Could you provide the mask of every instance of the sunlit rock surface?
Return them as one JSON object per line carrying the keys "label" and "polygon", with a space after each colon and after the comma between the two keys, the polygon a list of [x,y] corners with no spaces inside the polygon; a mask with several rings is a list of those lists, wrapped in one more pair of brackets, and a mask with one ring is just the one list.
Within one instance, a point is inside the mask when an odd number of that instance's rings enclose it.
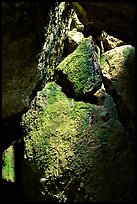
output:
{"label": "sunlit rock surface", "polygon": [[101,64],[103,75],[109,78],[119,94],[120,94],[122,98],[128,107],[132,112],[135,112],[135,103],[134,105],[135,99],[135,48],[130,45],[124,45],[111,50],[104,53],[101,58]]}
{"label": "sunlit rock surface", "polygon": [[[24,179],[27,184],[28,188],[31,182],[31,177],[27,175],[33,172],[33,176],[36,178],[34,183],[42,184],[39,190],[45,197],[58,201],[87,202],[97,202],[128,201],[132,200],[134,195],[133,174],[134,176],[133,167],[132,152],[128,141],[127,134],[118,118],[116,106],[111,96],[106,93],[103,87],[96,93],[103,101],[103,105],[94,105],[89,103],[77,102],[72,99],[68,99],[65,94],[61,92],[61,87],[54,82],[51,82],[46,85],[43,91],[39,92],[38,97],[39,99],[32,103],[32,107],[27,114],[23,116],[22,126],[26,129],[25,146],[25,159],[31,170],[25,175]],[[29,190],[25,191],[26,199],[29,197]],[[31,194],[35,189],[35,184],[31,189]],[[41,173],[37,173],[35,169],[39,169]],[[39,102],[41,97],[43,104]]]}
{"label": "sunlit rock surface", "polygon": [[125,45],[113,49],[109,51],[104,53],[101,58],[101,65],[104,78],[105,76],[104,82],[107,89],[107,92],[114,98],[115,102],[117,105],[118,112],[121,119],[125,128],[129,135],[129,138],[132,144],[133,148],[135,148],[135,48],[130,45]]}
{"label": "sunlit rock surface", "polygon": [[78,46],[82,41],[84,38],[84,34],[83,36],[82,32],[78,32],[76,28],[75,28],[72,30],[68,31],[67,36],[67,43],[66,44],[68,45],[65,45],[67,48],[70,55]]}
{"label": "sunlit rock surface", "polygon": [[[61,76],[58,74],[62,73],[66,76],[66,80],[67,80],[71,83],[74,94],[77,97],[89,92],[93,94],[100,88],[102,83],[101,72],[100,65],[99,67],[97,56],[95,50],[95,45],[93,40],[91,36],[87,37],[89,38],[85,38],[73,53],[69,55],[60,63],[56,69],[56,73],[55,78],[57,81]],[[65,82],[64,80],[64,84],[65,86]]]}

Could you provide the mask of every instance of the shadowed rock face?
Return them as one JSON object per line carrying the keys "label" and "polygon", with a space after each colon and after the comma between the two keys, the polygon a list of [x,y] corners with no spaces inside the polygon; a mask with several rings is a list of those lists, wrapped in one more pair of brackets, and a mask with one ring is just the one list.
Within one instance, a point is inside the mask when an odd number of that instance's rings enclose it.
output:
{"label": "shadowed rock face", "polygon": [[2,132],[1,151],[9,147],[14,141],[22,136],[22,132],[20,126],[21,116],[24,111],[29,105],[30,99],[29,97],[36,84],[39,79],[38,71],[37,67],[38,63],[38,54],[42,49],[43,44],[44,40],[43,30],[46,25],[48,21],[48,14],[51,7],[51,3],[47,3],[43,2],[39,3],[35,2],[19,2],[15,3],[11,2],[3,2],[2,5],[2,120]]}
{"label": "shadowed rock face", "polygon": [[38,72],[37,68],[38,60],[38,53],[41,51],[44,40],[43,29],[47,22],[48,18],[48,13],[51,5],[48,3],[26,3],[22,2],[14,3],[9,3],[3,2],[2,7],[2,53],[2,118],[10,117],[14,114],[21,112],[24,107],[28,106],[29,100],[28,96],[29,96],[36,83],[37,79]]}
{"label": "shadowed rock face", "polygon": [[[113,36],[121,40],[125,41],[125,42],[134,46],[135,44],[135,3],[131,2],[82,2],[78,2],[78,5],[75,1],[75,7],[77,11],[78,16],[85,27],[87,27],[88,32],[92,32],[93,26],[97,30],[105,30],[108,34]],[[81,13],[81,9],[84,9],[84,12]],[[82,8],[79,7],[80,4]],[[81,14],[83,13],[84,15]]]}
{"label": "shadowed rock face", "polygon": [[[2,67],[2,119],[3,142],[4,147],[11,144],[14,140],[21,136],[19,135],[17,136],[18,129],[21,118],[22,114],[28,109],[31,101],[35,96],[38,90],[42,89],[42,83],[45,78],[46,70],[49,65],[53,68],[52,64],[58,62],[57,58],[62,55],[63,46],[63,41],[65,37],[64,31],[67,26],[68,21],[68,17],[71,11],[72,10],[66,6],[70,5],[67,2],[60,5],[60,3],[53,3],[37,2],[31,3],[27,2],[9,3],[3,2],[2,7]],[[47,53],[43,48],[45,45],[45,40],[48,45],[45,49],[47,48]],[[69,10],[70,12],[66,12],[65,9],[68,11]],[[56,24],[52,24],[56,21]]]}

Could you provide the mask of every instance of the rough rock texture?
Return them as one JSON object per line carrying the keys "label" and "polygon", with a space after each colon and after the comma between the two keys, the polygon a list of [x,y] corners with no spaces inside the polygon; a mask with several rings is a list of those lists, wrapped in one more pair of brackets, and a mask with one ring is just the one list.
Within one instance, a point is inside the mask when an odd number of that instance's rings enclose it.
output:
{"label": "rough rock texture", "polygon": [[[35,3],[26,3],[22,2],[14,3],[3,2],[2,7],[3,10],[2,15],[2,117],[4,118],[9,117],[13,114],[21,112],[24,107],[28,105],[28,98],[30,94],[34,87],[37,80],[38,70],[37,68],[38,60],[37,54],[41,51],[42,47],[42,43],[44,42],[44,37],[42,34],[44,26],[47,22],[48,12],[50,8],[50,4],[41,3],[43,4]],[[45,18],[45,12],[44,7],[47,6],[47,18]]]}
{"label": "rough rock texture", "polygon": [[[2,117],[4,118],[9,117],[14,114],[21,112],[23,108],[28,106],[31,99],[32,92],[40,85],[42,79],[44,78],[47,64],[52,64],[51,60],[53,56],[55,61],[57,57],[61,56],[62,52],[59,47],[62,49],[64,37],[64,32],[67,27],[67,17],[66,17],[69,13],[61,20],[60,21],[61,16],[67,5],[65,3],[60,5],[59,11],[59,15],[56,19],[56,24],[54,28],[54,33],[51,29],[51,24],[44,37],[44,27],[49,19],[48,14],[50,10],[50,4],[41,3],[43,4],[36,3],[30,4],[32,3],[10,3],[10,4],[3,2],[3,13],[2,22],[3,30],[2,53],[2,68],[3,66],[2,75]],[[42,49],[43,44],[41,43],[41,39],[47,41],[42,52],[43,55],[39,58],[40,53]],[[52,19],[55,15],[51,11],[50,22],[48,22],[53,24]],[[50,58],[51,54],[56,52],[56,57],[54,55]],[[61,34],[59,34],[59,30],[61,30]],[[48,54],[46,53],[48,49]],[[61,42],[62,46],[60,46]],[[63,39],[62,37],[63,32]]]}
{"label": "rough rock texture", "polygon": [[80,21],[74,9],[73,8],[73,13],[72,18],[70,22],[70,30],[74,29],[75,28],[76,28],[78,32],[82,32],[84,30],[84,26]]}
{"label": "rough rock texture", "polygon": [[76,28],[75,28],[72,30],[68,31],[67,36],[67,42],[65,43],[66,49],[69,51],[67,53],[71,54],[78,46],[82,41],[84,37],[85,36],[81,33],[83,32],[78,32]]}
{"label": "rough rock texture", "polygon": [[135,140],[135,48],[129,45],[123,45],[125,46],[118,47],[106,52],[102,55],[101,61],[101,65],[104,78],[104,82],[105,86],[108,91],[109,94],[114,98],[121,120],[122,121],[125,128],[129,135],[129,140],[131,141],[133,148],[135,148],[135,144],[134,146]]}
{"label": "rough rock texture", "polygon": [[[2,126],[3,137],[2,140],[2,149],[8,147],[12,142],[21,137],[22,133],[20,127],[20,122],[23,111],[24,113],[28,109],[31,101],[35,96],[38,90],[42,89],[42,84],[45,79],[48,80],[51,73],[58,64],[62,55],[63,51],[64,41],[66,37],[66,29],[68,29],[68,22],[71,15],[71,9],[69,3],[65,2],[60,3],[34,2],[33,3],[27,2],[20,2],[16,3],[10,2],[3,2],[2,6],[2,119],[3,117]],[[52,70],[49,68],[52,67]]]}
{"label": "rough rock texture", "polygon": [[[23,2],[17,3],[12,3],[3,2],[2,19],[2,75],[2,114],[3,118],[2,125],[2,138],[1,151],[10,146],[12,142],[25,135],[26,149],[25,155],[28,160],[25,164],[24,189],[27,201],[49,201],[96,201],[105,201],[109,202],[116,201],[134,201],[134,180],[134,139],[135,135],[134,116],[134,69],[134,48],[130,46],[117,51],[105,53],[102,57],[101,62],[104,72],[98,87],[92,86],[94,95],[98,98],[98,105],[93,104],[88,95],[88,103],[80,102],[67,98],[61,91],[61,87],[54,83],[47,84],[45,92],[38,92],[44,79],[49,80],[54,74],[54,69],[62,59],[61,57],[64,47],[64,41],[66,37],[66,30],[69,29],[68,21],[71,10],[67,2],[53,4],[54,10],[47,19],[47,14],[49,13],[50,3],[42,2],[27,3]],[[90,28],[95,26],[94,32],[97,37],[103,30],[112,35],[130,44],[134,44],[134,4],[120,3],[114,5],[105,3],[85,2],[80,2],[87,7],[80,9],[82,15],[80,20],[83,24],[89,37]],[[18,203],[21,199],[21,173],[23,149],[23,145],[16,144],[16,164],[20,163],[18,170],[15,184],[16,188],[12,191],[12,187],[8,188],[4,186],[3,191],[6,199],[19,198]],[[95,54],[92,49],[89,49],[89,67],[93,65],[97,70],[93,69],[97,74],[99,66],[93,59],[96,59]],[[68,77],[73,78],[73,75],[63,68],[60,73],[66,83]],[[24,132],[22,132],[21,122],[24,107],[31,108],[23,117]],[[79,77],[75,87],[81,94]],[[47,24],[48,20],[51,22],[46,30],[43,34],[43,27]],[[65,90],[69,92],[72,87],[72,83],[69,83]],[[32,107],[27,106],[36,94],[37,96],[32,103]],[[98,6],[90,12],[90,4]],[[100,88],[103,79],[105,90]],[[84,28],[76,23],[79,31]],[[92,79],[95,77],[95,82],[98,82],[95,76],[101,76],[93,74]],[[37,171],[40,166],[43,170]],[[97,17],[92,19],[92,14]],[[63,74],[64,69],[67,74]],[[63,9],[65,5],[66,10]],[[84,91],[83,82],[82,87]],[[114,68],[117,67],[118,71]]]}
{"label": "rough rock texture", "polygon": [[[43,91],[39,92],[39,97],[44,101],[39,108],[32,104],[32,107],[27,114],[23,116],[23,120],[22,124],[26,130],[27,134],[25,138],[25,157],[30,169],[28,173],[31,175],[31,173],[34,169],[40,169],[40,175],[37,170],[34,172],[35,181],[33,186],[30,177],[24,177],[24,181],[28,187],[25,190],[26,200],[33,201],[33,197],[30,197],[29,186],[32,194],[37,191],[41,192],[45,199],[49,198],[53,201],[62,202],[113,202],[134,201],[134,172],[133,153],[129,144],[127,134],[123,126],[118,117],[116,106],[111,96],[107,94],[103,88],[96,93],[99,98],[103,100],[103,105],[94,105],[89,103],[77,102],[72,99],[68,99],[65,94],[61,92],[61,88],[56,83],[52,82],[46,85]],[[39,101],[35,103],[39,105]],[[35,186],[40,186],[39,189]],[[41,197],[37,198],[38,201]]]}
{"label": "rough rock texture", "polygon": [[88,33],[92,33],[92,29],[94,29],[99,32],[104,30],[105,31],[110,35],[111,35],[121,40],[126,42],[128,44],[135,45],[135,3],[133,2],[82,2],[74,2],[73,4],[76,12],[80,20],[85,27],[88,31]]}
{"label": "rough rock texture", "polygon": [[[95,45],[93,40],[91,36],[82,40],[82,42],[73,53],[69,55],[60,63],[56,69],[55,75],[55,79],[57,82],[59,84],[66,89],[64,92],[69,94],[67,95],[69,96],[73,95],[71,96],[78,98],[87,93],[93,94],[100,88],[102,83],[101,72],[100,65],[99,67],[97,56],[95,50]],[[64,81],[62,75],[66,76]],[[70,83],[70,88],[69,86]]]}
{"label": "rough rock texture", "polygon": [[103,41],[101,42],[102,44],[102,49],[107,51],[113,49],[113,48],[121,46],[126,44],[126,43],[118,39],[113,37],[113,36],[108,35],[107,33],[103,31],[99,37],[98,38],[99,41]]}

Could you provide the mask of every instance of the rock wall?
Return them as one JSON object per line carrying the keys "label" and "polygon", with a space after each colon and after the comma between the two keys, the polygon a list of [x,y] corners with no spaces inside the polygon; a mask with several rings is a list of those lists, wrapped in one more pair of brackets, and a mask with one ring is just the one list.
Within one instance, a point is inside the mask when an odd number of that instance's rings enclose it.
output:
{"label": "rock wall", "polygon": [[3,150],[10,145],[10,144],[21,136],[20,125],[19,125],[21,118],[22,114],[29,109],[30,102],[36,95],[38,90],[42,90],[42,85],[44,80],[48,81],[51,74],[60,61],[63,51],[64,43],[66,36],[66,31],[69,26],[69,20],[71,17],[71,9],[70,4],[66,2],[58,3],[59,2],[53,3],[26,3],[22,2],[16,3],[11,3],[3,2],[2,7],[3,11],[2,16],[2,37],[3,35],[2,44],[2,119],[3,117],[2,126],[2,131],[4,135],[3,140]]}
{"label": "rock wall", "polygon": [[[46,13],[47,18],[44,19],[45,12],[44,8],[46,4],[28,3],[20,2],[22,3],[13,3],[3,2],[2,7],[3,10],[2,15],[2,118],[10,117],[14,114],[21,112],[24,107],[28,106],[28,99],[31,92],[36,82],[38,73],[37,67],[38,61],[38,53],[41,51],[44,40],[44,36],[42,35],[43,29],[47,22],[48,14]],[[47,3],[47,12],[48,12],[51,6]]]}
{"label": "rock wall", "polygon": [[107,32],[108,34],[113,36],[121,40],[126,42],[128,44],[135,46],[135,3],[133,2],[104,2],[73,2],[74,7],[80,20],[84,25],[86,27],[86,31],[89,36],[89,32],[92,36],[92,33],[96,35],[101,33],[100,32],[103,30]]}

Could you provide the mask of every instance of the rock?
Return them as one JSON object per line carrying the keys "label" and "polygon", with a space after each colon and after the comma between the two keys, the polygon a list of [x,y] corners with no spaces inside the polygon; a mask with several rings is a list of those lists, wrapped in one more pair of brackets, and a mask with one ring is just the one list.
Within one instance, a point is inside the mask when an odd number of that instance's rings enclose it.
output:
{"label": "rock", "polygon": [[1,144],[2,150],[8,147],[17,139],[21,136],[20,123],[22,114],[30,108],[30,104],[33,99],[42,88],[44,80],[51,80],[54,72],[54,68],[59,64],[60,59],[62,56],[66,30],[71,13],[71,8],[68,2],[55,3],[47,2],[40,3],[36,2],[32,3],[28,2],[19,2],[11,3],[3,2],[2,5],[2,120],[2,129],[3,135]]}
{"label": "rock", "polygon": [[110,116],[108,112],[106,111],[102,112],[100,114],[101,119],[105,122],[109,120],[110,118]]}
{"label": "rock", "polygon": [[[3,37],[2,42],[2,118],[7,118],[17,114],[23,112],[28,108],[31,101],[35,96],[37,92],[42,89],[43,80],[45,80],[45,75],[48,79],[51,71],[50,66],[52,67],[52,72],[57,64],[59,59],[62,55],[65,37],[66,29],[70,15],[71,11],[70,5],[66,2],[58,3],[43,2],[43,3],[34,2],[33,4],[25,2],[21,2],[11,3],[3,2],[2,6],[2,33]],[[54,11],[55,7],[59,16]],[[49,11],[51,15],[49,17]],[[67,14],[65,11],[66,8]],[[60,17],[63,15],[63,18]]]}
{"label": "rock", "polygon": [[72,21],[71,26],[70,28],[74,28],[73,27],[77,29],[77,31],[82,32],[84,29],[84,25],[80,22],[78,17],[76,13],[75,11],[72,17]]}
{"label": "rock", "polygon": [[[79,102],[70,99],[61,91],[61,87],[54,82],[51,82],[46,85],[41,94],[46,96],[47,100],[47,106],[44,101],[42,110],[37,110],[38,120],[33,119],[33,108],[23,117],[23,125],[27,132],[25,139],[26,153],[26,157],[29,165],[35,164],[35,168],[40,168],[42,172],[46,172],[42,175],[43,184],[45,190],[41,189],[45,197],[50,194],[51,198],[57,197],[57,202],[71,201],[80,202],[88,202],[92,199],[93,202],[100,201],[100,202],[127,201],[134,199],[134,187],[133,182],[134,178],[133,157],[131,148],[128,144],[126,133],[121,122],[119,121],[116,106],[111,96],[107,94],[104,88],[100,89],[100,94],[104,95],[104,103],[101,105],[94,105],[89,103]],[[94,115],[94,122],[90,128],[89,124],[89,117],[92,112]],[[106,122],[101,122],[100,118],[101,114],[105,118],[108,112],[110,117]],[[35,182],[39,183],[39,179],[35,178]],[[36,184],[32,188],[36,189]]]}
{"label": "rock", "polygon": [[108,93],[112,96],[114,100],[117,105],[118,112],[122,122],[125,128],[129,135],[129,141],[130,139],[132,145],[134,146],[135,132],[135,48],[130,45],[125,45],[118,47],[106,52],[102,55],[101,61],[101,65],[104,78],[104,81],[105,87]]}
{"label": "rock", "polygon": [[[102,82],[101,75],[101,71],[100,67],[98,63],[97,54],[96,56],[94,41],[93,41],[91,36],[89,37],[84,39],[82,42],[73,53],[69,55],[57,66],[55,76],[57,83],[63,87],[67,81],[68,80],[71,85],[71,88],[74,93],[74,97],[80,97],[84,94],[89,92],[91,95],[95,93],[101,86]],[[65,80],[61,79],[64,74],[66,76]],[[68,86],[65,87],[68,88]]]}
{"label": "rock", "polygon": [[111,80],[112,83],[116,89],[118,94],[121,96],[124,102],[133,114],[135,110],[134,102],[135,92],[135,67],[135,48],[129,45],[125,45],[116,48],[104,53],[102,56],[101,60],[101,64],[103,75],[104,76]]}
{"label": "rock", "polygon": [[[10,117],[13,115],[22,111],[24,107],[27,107],[29,103],[29,97],[39,77],[37,79],[38,71],[37,67],[38,63],[38,59],[37,55],[38,55],[42,48],[42,44],[44,40],[44,36],[42,35],[43,29],[47,22],[44,9],[45,5],[48,13],[50,4],[41,3],[43,4],[35,3],[33,4],[22,2],[11,3],[3,2],[2,7],[3,10],[2,15],[2,33],[3,37],[2,44],[2,118]],[[41,21],[38,20],[41,19]]]}
{"label": "rock", "polygon": [[[109,2],[109,4],[106,2],[74,2],[76,8],[75,10],[80,20],[84,25],[86,28],[87,26],[90,34],[92,32],[93,24],[94,23],[99,30],[107,32],[108,34],[117,38],[133,46],[135,46],[135,3],[133,2],[118,2],[112,3],[114,2]],[[83,15],[81,15],[81,11],[83,11]]]}
{"label": "rock", "polygon": [[67,44],[69,45],[64,45],[67,47],[69,54],[73,52],[78,46],[82,41],[84,39],[84,35],[80,32],[78,32],[76,28],[72,29],[74,30],[68,31],[67,35],[68,41],[67,39],[68,43]]}
{"label": "rock", "polygon": [[113,36],[108,35],[104,30],[99,37],[98,37],[101,42],[102,40],[103,45],[103,49],[108,50],[106,51],[113,49],[113,48],[121,46],[126,44],[126,43],[118,39],[113,37]]}

